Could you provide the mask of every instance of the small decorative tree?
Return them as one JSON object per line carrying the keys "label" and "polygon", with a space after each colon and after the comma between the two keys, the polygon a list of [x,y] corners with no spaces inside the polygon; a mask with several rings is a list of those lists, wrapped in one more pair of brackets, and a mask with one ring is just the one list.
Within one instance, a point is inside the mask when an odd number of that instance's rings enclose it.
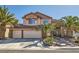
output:
{"label": "small decorative tree", "polygon": [[44,24],[43,30],[44,36],[45,34],[43,42],[45,46],[46,45],[49,46],[53,44],[53,38],[51,33],[53,29],[54,31],[54,26],[51,24],[46,24],[45,26]]}

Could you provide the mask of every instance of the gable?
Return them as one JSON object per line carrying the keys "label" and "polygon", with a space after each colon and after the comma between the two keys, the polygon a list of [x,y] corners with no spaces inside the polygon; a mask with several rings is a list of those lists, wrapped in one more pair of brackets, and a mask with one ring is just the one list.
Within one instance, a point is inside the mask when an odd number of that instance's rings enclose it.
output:
{"label": "gable", "polygon": [[51,19],[53,18],[49,16],[39,12],[34,13],[38,16],[39,16],[43,19]]}
{"label": "gable", "polygon": [[24,19],[29,18],[36,18],[47,19],[52,19],[52,17],[46,15],[39,12],[33,13],[31,11],[31,13],[24,15],[23,19],[26,18]]}
{"label": "gable", "polygon": [[28,19],[31,18],[38,18],[38,16],[33,13],[30,13],[26,15],[22,18]]}

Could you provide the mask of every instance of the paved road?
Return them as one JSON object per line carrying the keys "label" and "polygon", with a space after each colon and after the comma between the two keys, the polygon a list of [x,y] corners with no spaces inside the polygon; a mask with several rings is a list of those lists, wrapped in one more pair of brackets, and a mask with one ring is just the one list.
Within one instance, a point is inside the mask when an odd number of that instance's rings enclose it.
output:
{"label": "paved road", "polygon": [[79,53],[79,48],[60,48],[62,49],[54,50],[0,50],[0,53]]}

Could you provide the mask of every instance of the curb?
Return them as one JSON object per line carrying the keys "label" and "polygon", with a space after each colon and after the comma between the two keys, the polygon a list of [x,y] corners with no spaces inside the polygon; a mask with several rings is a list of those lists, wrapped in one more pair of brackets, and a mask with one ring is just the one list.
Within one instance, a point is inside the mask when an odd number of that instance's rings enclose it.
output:
{"label": "curb", "polygon": [[33,47],[35,48],[0,48],[0,50],[54,50],[64,48],[73,48],[71,49],[75,48],[79,48],[79,47],[57,47],[45,48],[37,48]]}

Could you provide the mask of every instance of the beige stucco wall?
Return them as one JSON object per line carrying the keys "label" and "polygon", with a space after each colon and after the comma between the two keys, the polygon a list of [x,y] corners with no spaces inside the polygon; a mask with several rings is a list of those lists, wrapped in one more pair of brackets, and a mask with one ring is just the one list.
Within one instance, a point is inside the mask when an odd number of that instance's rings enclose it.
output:
{"label": "beige stucco wall", "polygon": [[25,25],[28,25],[29,23],[29,19],[30,17],[36,19],[36,24],[38,25],[39,24],[40,25],[44,23],[42,22],[46,19],[48,19],[48,23],[51,23],[51,18],[45,17],[45,19],[40,19],[40,17],[35,16],[37,15],[32,14],[27,16],[26,16],[23,21],[24,26]]}
{"label": "beige stucco wall", "polygon": [[24,18],[30,18],[30,17],[34,18],[38,18],[36,15],[32,14],[29,15]]}
{"label": "beige stucco wall", "polygon": [[24,19],[23,22],[24,26],[25,25],[29,23],[29,20],[28,19]]}
{"label": "beige stucco wall", "polygon": [[39,24],[41,24],[41,19],[39,17],[37,20],[37,24],[41,25]]}
{"label": "beige stucco wall", "polygon": [[5,38],[8,38],[9,36],[9,28],[6,28],[5,34]]}
{"label": "beige stucco wall", "polygon": [[10,27],[12,26],[7,24],[6,26],[5,37],[5,38],[9,38],[9,27]]}

